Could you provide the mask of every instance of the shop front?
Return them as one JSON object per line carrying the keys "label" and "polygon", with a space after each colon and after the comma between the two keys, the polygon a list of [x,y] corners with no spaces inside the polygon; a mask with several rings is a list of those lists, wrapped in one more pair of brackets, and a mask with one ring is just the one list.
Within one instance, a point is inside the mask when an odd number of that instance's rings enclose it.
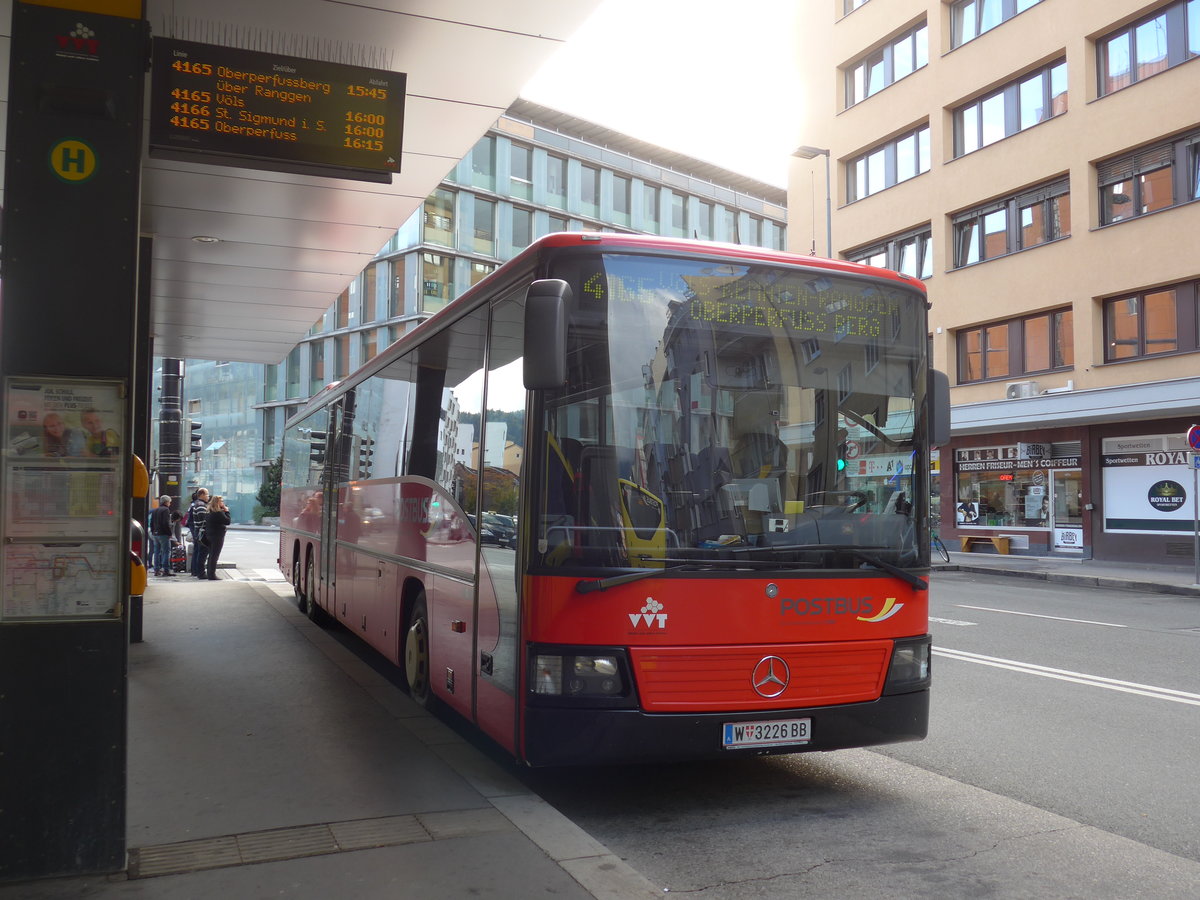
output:
{"label": "shop front", "polygon": [[[955,534],[966,548],[981,542],[969,540],[973,537],[1004,539],[990,542],[997,552],[1015,553],[1084,555],[1086,548],[1084,528],[1084,481],[1078,441],[1066,446],[1047,443],[1027,443],[954,449],[954,494],[953,517]],[[944,515],[949,513],[948,504],[943,504]]]}
{"label": "shop front", "polygon": [[1101,437],[1100,441],[1101,533],[1097,535],[1098,550],[1109,558],[1125,558],[1142,562],[1184,562],[1193,559],[1195,523],[1195,476],[1183,424],[1172,432],[1152,434]]}

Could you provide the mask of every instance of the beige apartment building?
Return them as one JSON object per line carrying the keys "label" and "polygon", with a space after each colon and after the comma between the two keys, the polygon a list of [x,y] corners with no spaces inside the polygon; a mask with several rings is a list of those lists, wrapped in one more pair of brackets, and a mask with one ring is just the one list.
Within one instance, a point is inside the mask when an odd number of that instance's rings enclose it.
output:
{"label": "beige apartment building", "polygon": [[1192,564],[1196,473],[1186,434],[1200,414],[1200,0],[813,0],[803,5],[811,19],[799,36],[804,128],[789,182],[789,249],[886,266],[925,279],[931,303],[930,339],[935,367],[948,373],[952,387],[952,442],[937,452],[940,530],[945,540],[1008,535],[1009,539],[980,549],[1159,563]]}

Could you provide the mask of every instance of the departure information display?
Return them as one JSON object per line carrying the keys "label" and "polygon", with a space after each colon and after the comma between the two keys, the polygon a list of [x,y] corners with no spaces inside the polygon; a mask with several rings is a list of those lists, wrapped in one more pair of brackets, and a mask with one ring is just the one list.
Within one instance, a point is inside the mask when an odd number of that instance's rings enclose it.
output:
{"label": "departure information display", "polygon": [[389,183],[400,167],[406,77],[403,73],[157,37],[153,43],[149,153],[153,156]]}

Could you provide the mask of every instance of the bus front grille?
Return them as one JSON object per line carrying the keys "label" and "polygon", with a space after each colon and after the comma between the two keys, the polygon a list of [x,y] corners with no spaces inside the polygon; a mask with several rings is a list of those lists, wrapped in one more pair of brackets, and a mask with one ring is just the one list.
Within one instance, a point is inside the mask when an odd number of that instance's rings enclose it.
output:
{"label": "bus front grille", "polygon": [[650,712],[686,712],[796,708],[869,701],[880,697],[893,644],[891,640],[788,645],[727,646],[674,648],[631,648],[631,657],[643,710]]}

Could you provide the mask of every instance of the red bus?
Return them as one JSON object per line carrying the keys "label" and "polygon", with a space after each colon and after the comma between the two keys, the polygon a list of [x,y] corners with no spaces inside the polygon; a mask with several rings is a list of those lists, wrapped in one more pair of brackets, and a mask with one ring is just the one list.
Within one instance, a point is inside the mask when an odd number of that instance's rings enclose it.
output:
{"label": "red bus", "polygon": [[304,609],[316,620],[336,620],[403,669],[414,700],[451,708],[528,765],[594,764],[824,750],[920,739],[926,735],[930,678],[927,592],[929,448],[944,440],[949,418],[948,382],[927,364],[926,295],[920,282],[894,272],[749,247],[616,234],[572,233],[544,237],[347,378],[313,397],[285,426],[280,563]]}

